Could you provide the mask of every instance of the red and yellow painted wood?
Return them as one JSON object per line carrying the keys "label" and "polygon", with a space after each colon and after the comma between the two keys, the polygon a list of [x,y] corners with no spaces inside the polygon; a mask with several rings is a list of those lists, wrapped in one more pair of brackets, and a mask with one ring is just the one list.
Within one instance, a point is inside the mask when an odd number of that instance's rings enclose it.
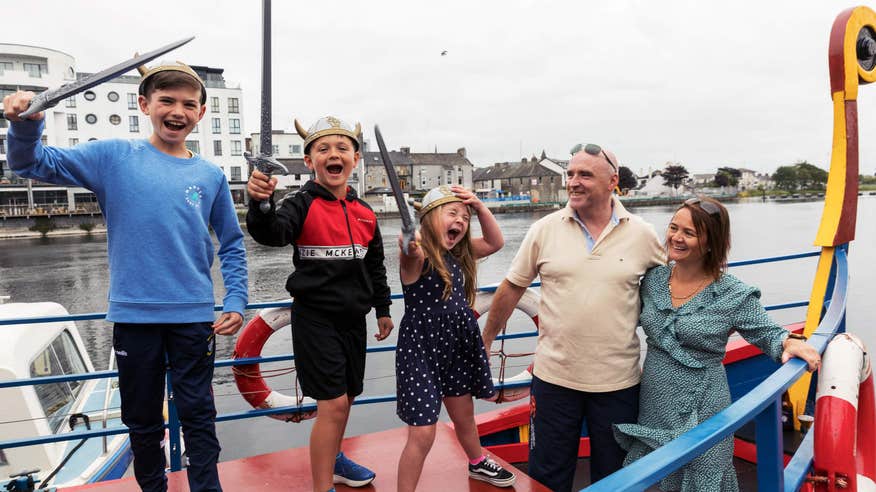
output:
{"label": "red and yellow painted wood", "polygon": [[[830,168],[821,222],[814,243],[822,248],[810,297],[804,332],[809,337],[816,329],[820,321],[834,258],[834,248],[849,243],[854,239],[858,193],[858,177],[859,173],[857,96],[859,86],[876,81],[876,68],[865,69],[858,61],[859,33],[868,29],[876,34],[876,13],[868,7],[855,7],[844,11],[836,18],[831,31],[828,56],[834,119]],[[788,390],[794,410],[795,427],[799,429],[799,422],[795,417],[804,411],[812,376],[806,373]]]}

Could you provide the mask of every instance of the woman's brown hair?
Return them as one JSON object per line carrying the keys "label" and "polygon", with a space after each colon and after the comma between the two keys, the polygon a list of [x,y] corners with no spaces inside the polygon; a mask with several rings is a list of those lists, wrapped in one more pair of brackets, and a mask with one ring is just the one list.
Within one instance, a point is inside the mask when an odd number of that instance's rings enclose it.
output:
{"label": "woman's brown hair", "polygon": [[727,270],[727,259],[731,244],[730,226],[729,215],[725,207],[718,201],[707,197],[697,197],[685,201],[676,211],[686,207],[689,211],[697,234],[701,239],[705,234],[705,241],[700,240],[699,244],[703,258],[704,271],[716,280]]}
{"label": "woman's brown hair", "polygon": [[[428,266],[426,271],[435,270],[444,282],[443,300],[447,301],[452,291],[452,278],[443,258],[444,249],[439,231],[440,212],[446,204],[429,211],[421,220],[421,227],[420,232],[421,236],[420,245],[428,262]],[[464,293],[469,306],[473,306],[476,292],[477,267],[476,262],[471,244],[470,227],[468,227],[462,239],[449,251],[460,263],[464,279]]]}

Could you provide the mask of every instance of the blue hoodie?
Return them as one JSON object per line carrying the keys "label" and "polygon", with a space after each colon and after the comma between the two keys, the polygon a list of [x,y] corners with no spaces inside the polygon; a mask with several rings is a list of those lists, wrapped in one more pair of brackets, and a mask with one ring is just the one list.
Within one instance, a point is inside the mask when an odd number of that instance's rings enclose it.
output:
{"label": "blue hoodie", "polygon": [[71,148],[57,148],[40,145],[43,121],[12,122],[8,134],[8,161],[10,168],[20,176],[54,184],[85,187],[96,194],[107,224],[110,279],[108,321],[134,323],[184,323],[214,321],[214,299],[211,269],[215,254],[209,228],[214,229],[220,245],[218,253],[225,287],[224,311],[243,313],[247,300],[247,272],[243,237],[234,208],[226,178],[220,168],[197,155],[189,159],[176,158],[159,151],[146,140],[104,140],[87,142]]}

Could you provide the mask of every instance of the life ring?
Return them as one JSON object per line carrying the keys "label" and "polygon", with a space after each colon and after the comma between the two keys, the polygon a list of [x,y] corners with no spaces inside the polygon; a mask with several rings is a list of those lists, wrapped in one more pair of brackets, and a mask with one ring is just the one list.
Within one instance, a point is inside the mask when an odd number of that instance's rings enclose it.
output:
{"label": "life ring", "polygon": [[[316,404],[314,400],[308,397],[300,399],[274,391],[267,385],[261,373],[259,364],[234,366],[233,371],[237,387],[242,397],[256,409],[266,409],[284,407],[299,407],[303,405]],[[232,359],[259,357],[266,341],[275,332],[280,329],[291,325],[291,311],[289,307],[265,308],[252,319],[245,326],[238,337]],[[310,419],[316,416],[316,409],[285,414],[273,414],[269,416],[279,420],[298,422],[302,420]]]}
{"label": "life ring", "polygon": [[861,340],[853,335],[844,333],[835,337],[828,346],[823,356],[823,365],[819,372],[814,423],[815,429],[813,475],[823,478],[814,482],[814,490],[825,490],[876,491],[876,403],[874,399],[873,375],[869,357]]}
{"label": "life ring", "polygon": [[[514,376],[501,381],[497,378],[493,378],[494,385],[514,383],[528,383],[523,386],[511,388],[504,388],[500,390],[492,397],[486,400],[499,403],[520,400],[529,396],[532,377],[532,363],[527,368]],[[518,309],[530,317],[538,329],[538,308],[540,301],[539,295],[533,290],[527,288],[516,305],[516,309]],[[478,319],[489,311],[495,292],[479,291],[476,295],[473,311]]]}

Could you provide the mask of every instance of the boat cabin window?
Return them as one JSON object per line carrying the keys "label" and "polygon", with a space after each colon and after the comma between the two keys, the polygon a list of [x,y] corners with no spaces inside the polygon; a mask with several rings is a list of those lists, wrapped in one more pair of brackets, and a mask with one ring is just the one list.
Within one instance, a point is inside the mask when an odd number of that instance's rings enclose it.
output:
{"label": "boat cabin window", "polygon": [[[84,373],[86,372],[86,366],[70,332],[65,329],[49,346],[32,361],[30,368],[31,377],[57,376]],[[50,425],[53,431],[57,432],[62,423],[66,421],[70,408],[74,402],[84,381],[69,381],[63,382],[33,385],[36,393]]]}

